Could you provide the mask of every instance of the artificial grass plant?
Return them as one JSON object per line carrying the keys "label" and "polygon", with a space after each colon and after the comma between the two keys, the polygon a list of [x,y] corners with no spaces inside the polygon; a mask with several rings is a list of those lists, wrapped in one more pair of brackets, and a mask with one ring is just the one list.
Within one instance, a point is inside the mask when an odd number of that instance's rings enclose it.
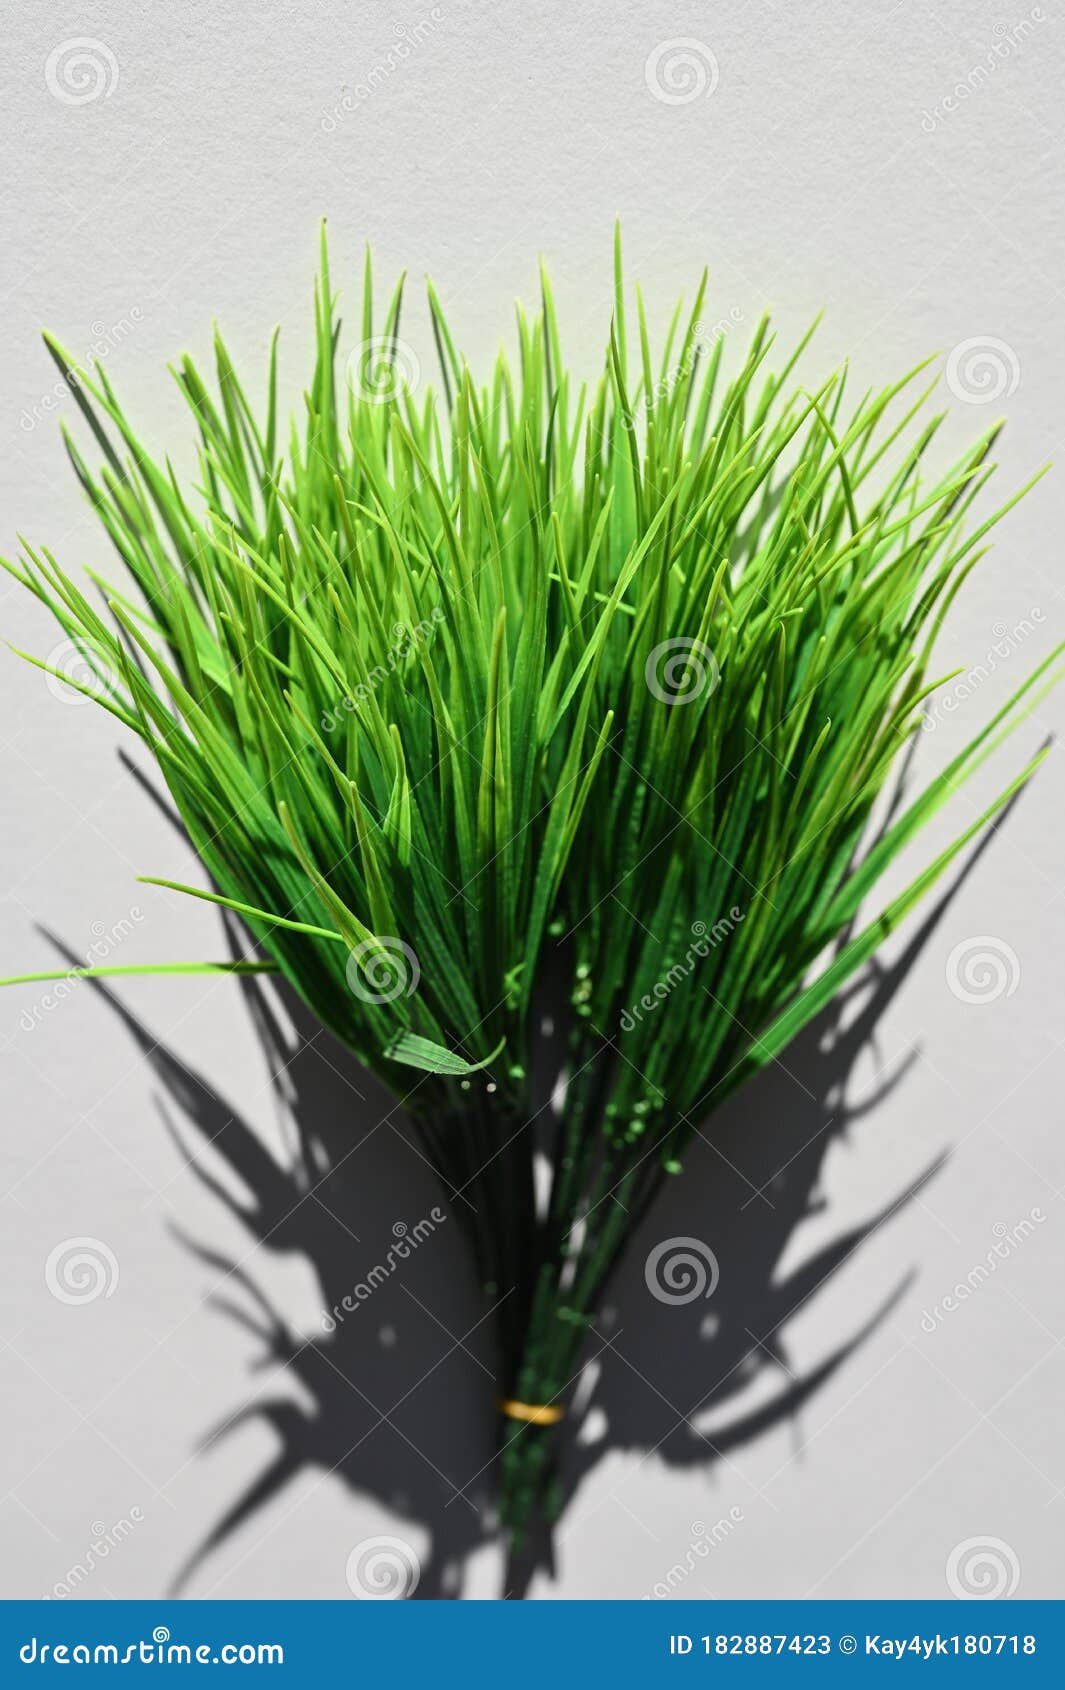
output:
{"label": "artificial grass plant", "polygon": [[[486,386],[472,379],[429,288],[441,392],[401,379],[416,367],[399,335],[402,280],[379,321],[367,262],[357,350],[346,363],[324,241],[315,301],[317,355],[301,418],[283,429],[274,339],[263,406],[249,399],[218,336],[211,385],[186,357],[175,370],[198,434],[200,481],[188,487],[141,443],[101,367],[71,377],[100,468],[67,437],[73,466],[132,582],[102,588],[99,607],[45,549],[6,566],[51,609],[92,673],[74,681],[150,748],[215,891],[163,884],[236,910],[255,939],[249,958],[175,969],[275,969],[406,1107],[467,1228],[481,1285],[497,1315],[501,1514],[518,1529],[550,1489],[553,1441],[604,1286],[637,1221],[712,1109],[764,1065],[825,1005],[1037,766],[1037,755],[871,920],[859,918],[881,876],[1051,684],[1055,650],[920,794],[871,825],[922,716],[934,638],[992,523],[965,521],[989,474],[990,432],[945,471],[924,470],[942,417],[924,420],[921,370],[851,403],[844,370],[807,392],[792,373],[809,336],[773,375],[769,324],[762,321],[731,380],[723,372],[725,337],[704,330],[705,275],[689,312],[674,314],[659,361],[652,362],[642,302],[628,312],[616,253],[616,297],[602,376],[588,392],[566,371],[547,277],[537,313],[518,316],[519,363],[500,354]],[[564,1080],[547,1103],[531,1079],[545,1008],[565,1022]],[[534,1151],[546,1155],[549,1179],[534,1179]]]}

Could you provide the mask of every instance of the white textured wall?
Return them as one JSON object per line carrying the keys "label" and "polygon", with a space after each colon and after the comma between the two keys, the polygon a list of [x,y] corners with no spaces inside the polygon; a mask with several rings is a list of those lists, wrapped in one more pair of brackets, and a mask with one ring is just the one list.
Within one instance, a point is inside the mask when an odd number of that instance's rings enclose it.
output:
{"label": "white textured wall", "polygon": [[[925,353],[991,337],[990,364],[960,362],[952,439],[1006,412],[1002,490],[1062,453],[1064,32],[1057,7],[804,4],[481,4],[105,4],[5,7],[2,547],[20,530],[74,565],[106,557],[65,465],[51,400],[55,374],[37,336],[47,323],[82,357],[96,343],[146,435],[183,451],[188,435],[164,364],[185,348],[206,355],[214,317],[251,373],[281,320],[286,390],[296,403],[305,371],[318,217],[328,215],[339,284],[352,293],[367,238],[382,270],[431,271],[460,338],[476,362],[509,330],[512,297],[535,295],[537,253],[547,255],[574,358],[592,364],[606,334],[612,217],[622,214],[628,259],[659,319],[709,262],[714,318],[773,308],[786,335],[826,305],[821,364],[851,355],[859,387],[895,375]],[[1057,748],[927,943],[852,1079],[850,1105],[914,1051],[899,1087],[830,1145],[817,1182],[825,1207],[794,1234],[784,1268],[883,1208],[943,1152],[945,1164],[779,1332],[760,1242],[786,1211],[820,1123],[802,1074],[781,1073],[731,1119],[729,1161],[762,1169],[757,1198],[709,1153],[647,1236],[700,1231],[715,1202],[733,1205],[721,1296],[756,1359],[781,1344],[776,1370],[751,1367],[751,1405],[807,1374],[903,1287],[881,1322],[791,1419],[726,1447],[718,1432],[747,1397],[696,1419],[720,1456],[684,1426],[723,1371],[713,1332],[681,1309],[646,1309],[639,1272],[618,1290],[616,1357],[603,1373],[618,1446],[591,1467],[561,1527],[556,1584],[538,1576],[533,1595],[645,1595],[679,1563],[678,1595],[941,1596],[955,1546],[983,1537],[1022,1595],[1060,1595],[1065,1295],[1062,1271],[1065,903],[1061,895],[1063,762]],[[78,1587],[85,1597],[159,1595],[214,1521],[276,1453],[275,1434],[254,1418],[202,1455],[196,1441],[257,1394],[321,1414],[300,1445],[314,1458],[193,1573],[190,1594],[345,1596],[348,1552],[380,1533],[405,1539],[429,1569],[466,1554],[465,1593],[495,1594],[499,1559],[482,1546],[484,1478],[445,1508],[488,1458],[491,1385],[467,1332],[477,1318],[457,1241],[444,1234],[348,1344],[349,1376],[248,1372],[262,1346],[206,1297],[225,1270],[188,1252],[175,1227],[224,1257],[248,1253],[247,1238],[189,1171],[188,1080],[183,1107],[113,1009],[83,985],[49,1009],[33,987],[2,998],[0,1363],[3,1595],[43,1595],[124,1520],[134,1528]],[[3,856],[0,972],[52,965],[45,922],[80,956],[116,932],[123,962],[214,953],[224,943],[216,916],[132,883],[136,871],[192,877],[188,854],[118,762],[119,729],[105,714],[53,697],[42,676],[9,657],[0,664],[0,850]],[[1059,469],[1013,514],[952,619],[942,667],[994,659],[967,706],[921,742],[921,769],[935,769],[1063,632],[1065,482]],[[234,1108],[272,1145],[286,1142],[261,1051],[236,987],[177,980],[123,984],[120,996],[165,1048],[229,1101],[202,1118],[216,1132]],[[424,1170],[387,1127],[352,1159],[353,1279],[436,1200]],[[245,1270],[310,1334],[320,1298],[301,1246],[335,1225],[308,1200],[280,1250],[251,1252]],[[44,1265],[57,1244],[99,1239],[119,1263],[112,1295],[70,1306],[49,1293]],[[313,1049],[296,1066],[306,1099],[367,1132],[377,1118],[333,1053]],[[1009,989],[973,1004],[949,989],[951,952],[977,937],[989,938]],[[11,582],[0,588],[0,626],[11,642],[46,654],[58,635]],[[954,826],[1062,716],[1058,696],[956,805]],[[661,83],[672,104],[648,86],[648,56],[683,37],[695,42],[704,83]],[[944,1319],[929,1313],[999,1242],[995,1273]],[[63,44],[89,36],[100,82],[79,84]],[[692,1547],[732,1510],[730,1525],[709,1557]],[[249,1294],[229,1277],[223,1294],[250,1309]]]}

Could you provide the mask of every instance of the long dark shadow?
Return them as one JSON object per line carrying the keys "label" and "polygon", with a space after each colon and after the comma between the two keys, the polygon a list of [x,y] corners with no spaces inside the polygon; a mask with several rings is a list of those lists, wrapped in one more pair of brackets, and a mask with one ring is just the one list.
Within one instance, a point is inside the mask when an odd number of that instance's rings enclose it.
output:
{"label": "long dark shadow", "polygon": [[[91,983],[125,1026],[160,1082],[160,1112],[195,1177],[242,1227],[251,1249],[300,1255],[313,1269],[322,1310],[315,1330],[293,1330],[244,1265],[204,1241],[184,1240],[216,1279],[209,1299],[255,1343],[256,1391],[205,1442],[232,1437],[252,1418],[270,1425],[278,1450],[257,1480],[228,1504],[176,1576],[175,1592],[184,1591],[228,1540],[306,1469],[329,1475],[428,1534],[416,1598],[459,1597],[469,1555],[498,1534],[493,1501],[494,1377],[491,1311],[483,1309],[455,1214],[460,1197],[442,1187],[424,1149],[388,1095],[328,1034],[287,988],[246,976],[239,981],[289,1134],[284,1153],[274,1154],[239,1109],[161,1043],[104,983]],[[870,1297],[870,1314],[804,1374],[794,1372],[785,1338],[789,1321],[936,1172],[941,1156],[888,1202],[781,1277],[779,1266],[797,1227],[824,1207],[820,1182],[827,1152],[904,1080],[915,1051],[859,1103],[848,1098],[858,1059],[875,1046],[878,1025],[993,835],[989,830],[891,966],[875,965],[768,1069],[706,1122],[681,1179],[670,1182],[634,1237],[588,1351],[592,1357],[564,1425],[562,1475],[567,1508],[600,1460],[620,1448],[677,1466],[710,1468],[746,1441],[795,1416],[873,1333],[908,1284],[908,1272]],[[713,1295],[663,1307],[644,1280],[647,1255],[662,1240],[692,1238],[711,1248],[719,1271]],[[508,1559],[504,1595],[521,1597],[537,1571],[553,1567],[552,1532],[546,1527]],[[778,1387],[765,1399],[767,1373]]]}

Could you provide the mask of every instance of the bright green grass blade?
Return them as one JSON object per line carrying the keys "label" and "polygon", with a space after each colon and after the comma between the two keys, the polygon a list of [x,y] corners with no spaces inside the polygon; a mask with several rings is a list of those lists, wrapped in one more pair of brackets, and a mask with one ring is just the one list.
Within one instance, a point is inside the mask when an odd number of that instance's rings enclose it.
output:
{"label": "bright green grass blade", "polygon": [[89,967],[77,967],[16,975],[0,979],[0,986],[17,985],[77,978],[95,979],[116,976],[138,976],[232,974],[240,975],[278,972],[278,965],[271,961],[231,961],[133,965],[113,965]]}
{"label": "bright green grass blade", "polygon": [[428,1039],[409,1033],[402,1033],[389,1043],[384,1052],[385,1058],[434,1074],[450,1076],[464,1076],[481,1071],[489,1066],[504,1049],[505,1040],[501,1040],[492,1052],[480,1062],[471,1063],[444,1047]]}

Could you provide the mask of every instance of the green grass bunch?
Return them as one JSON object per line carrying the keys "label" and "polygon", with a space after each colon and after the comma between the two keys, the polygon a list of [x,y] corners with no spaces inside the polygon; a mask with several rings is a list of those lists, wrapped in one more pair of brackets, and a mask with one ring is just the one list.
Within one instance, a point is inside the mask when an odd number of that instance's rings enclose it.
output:
{"label": "green grass bunch", "polygon": [[[807,390],[794,373],[809,336],[779,363],[767,320],[727,377],[724,336],[705,329],[706,276],[653,360],[642,301],[627,299],[616,254],[616,298],[600,378],[580,387],[566,366],[547,276],[537,311],[517,314],[518,361],[501,354],[481,384],[457,351],[435,292],[427,295],[440,382],[411,382],[417,359],[401,336],[402,280],[379,315],[367,259],[360,324],[344,338],[323,237],[315,299],[316,361],[298,420],[279,414],[276,335],[261,404],[242,385],[220,335],[210,380],[187,357],[174,369],[198,440],[199,476],[189,485],[139,440],[102,367],[82,371],[46,336],[87,425],[91,455],[67,436],[73,468],[123,566],[118,585],[94,570],[83,587],[43,548],[6,566],[50,609],[88,667],[69,683],[96,698],[154,757],[213,889],[162,884],[237,912],[252,938],[246,959],[176,967],[275,969],[408,1110],[468,1232],[480,1282],[498,1320],[502,1515],[519,1528],[549,1487],[553,1418],[569,1394],[604,1286],[637,1221],[714,1107],[773,1058],[824,1007],[1037,766],[1036,755],[870,920],[862,914],[886,870],[1051,685],[1059,646],[916,797],[886,803],[937,679],[930,667],[936,636],[994,521],[969,516],[990,474],[991,431],[945,469],[926,470],[939,427],[924,366],[854,401],[843,369]],[[562,1031],[564,1100],[551,1106],[533,1078],[545,1011]],[[533,1178],[536,1146],[550,1163],[547,1191]]]}

